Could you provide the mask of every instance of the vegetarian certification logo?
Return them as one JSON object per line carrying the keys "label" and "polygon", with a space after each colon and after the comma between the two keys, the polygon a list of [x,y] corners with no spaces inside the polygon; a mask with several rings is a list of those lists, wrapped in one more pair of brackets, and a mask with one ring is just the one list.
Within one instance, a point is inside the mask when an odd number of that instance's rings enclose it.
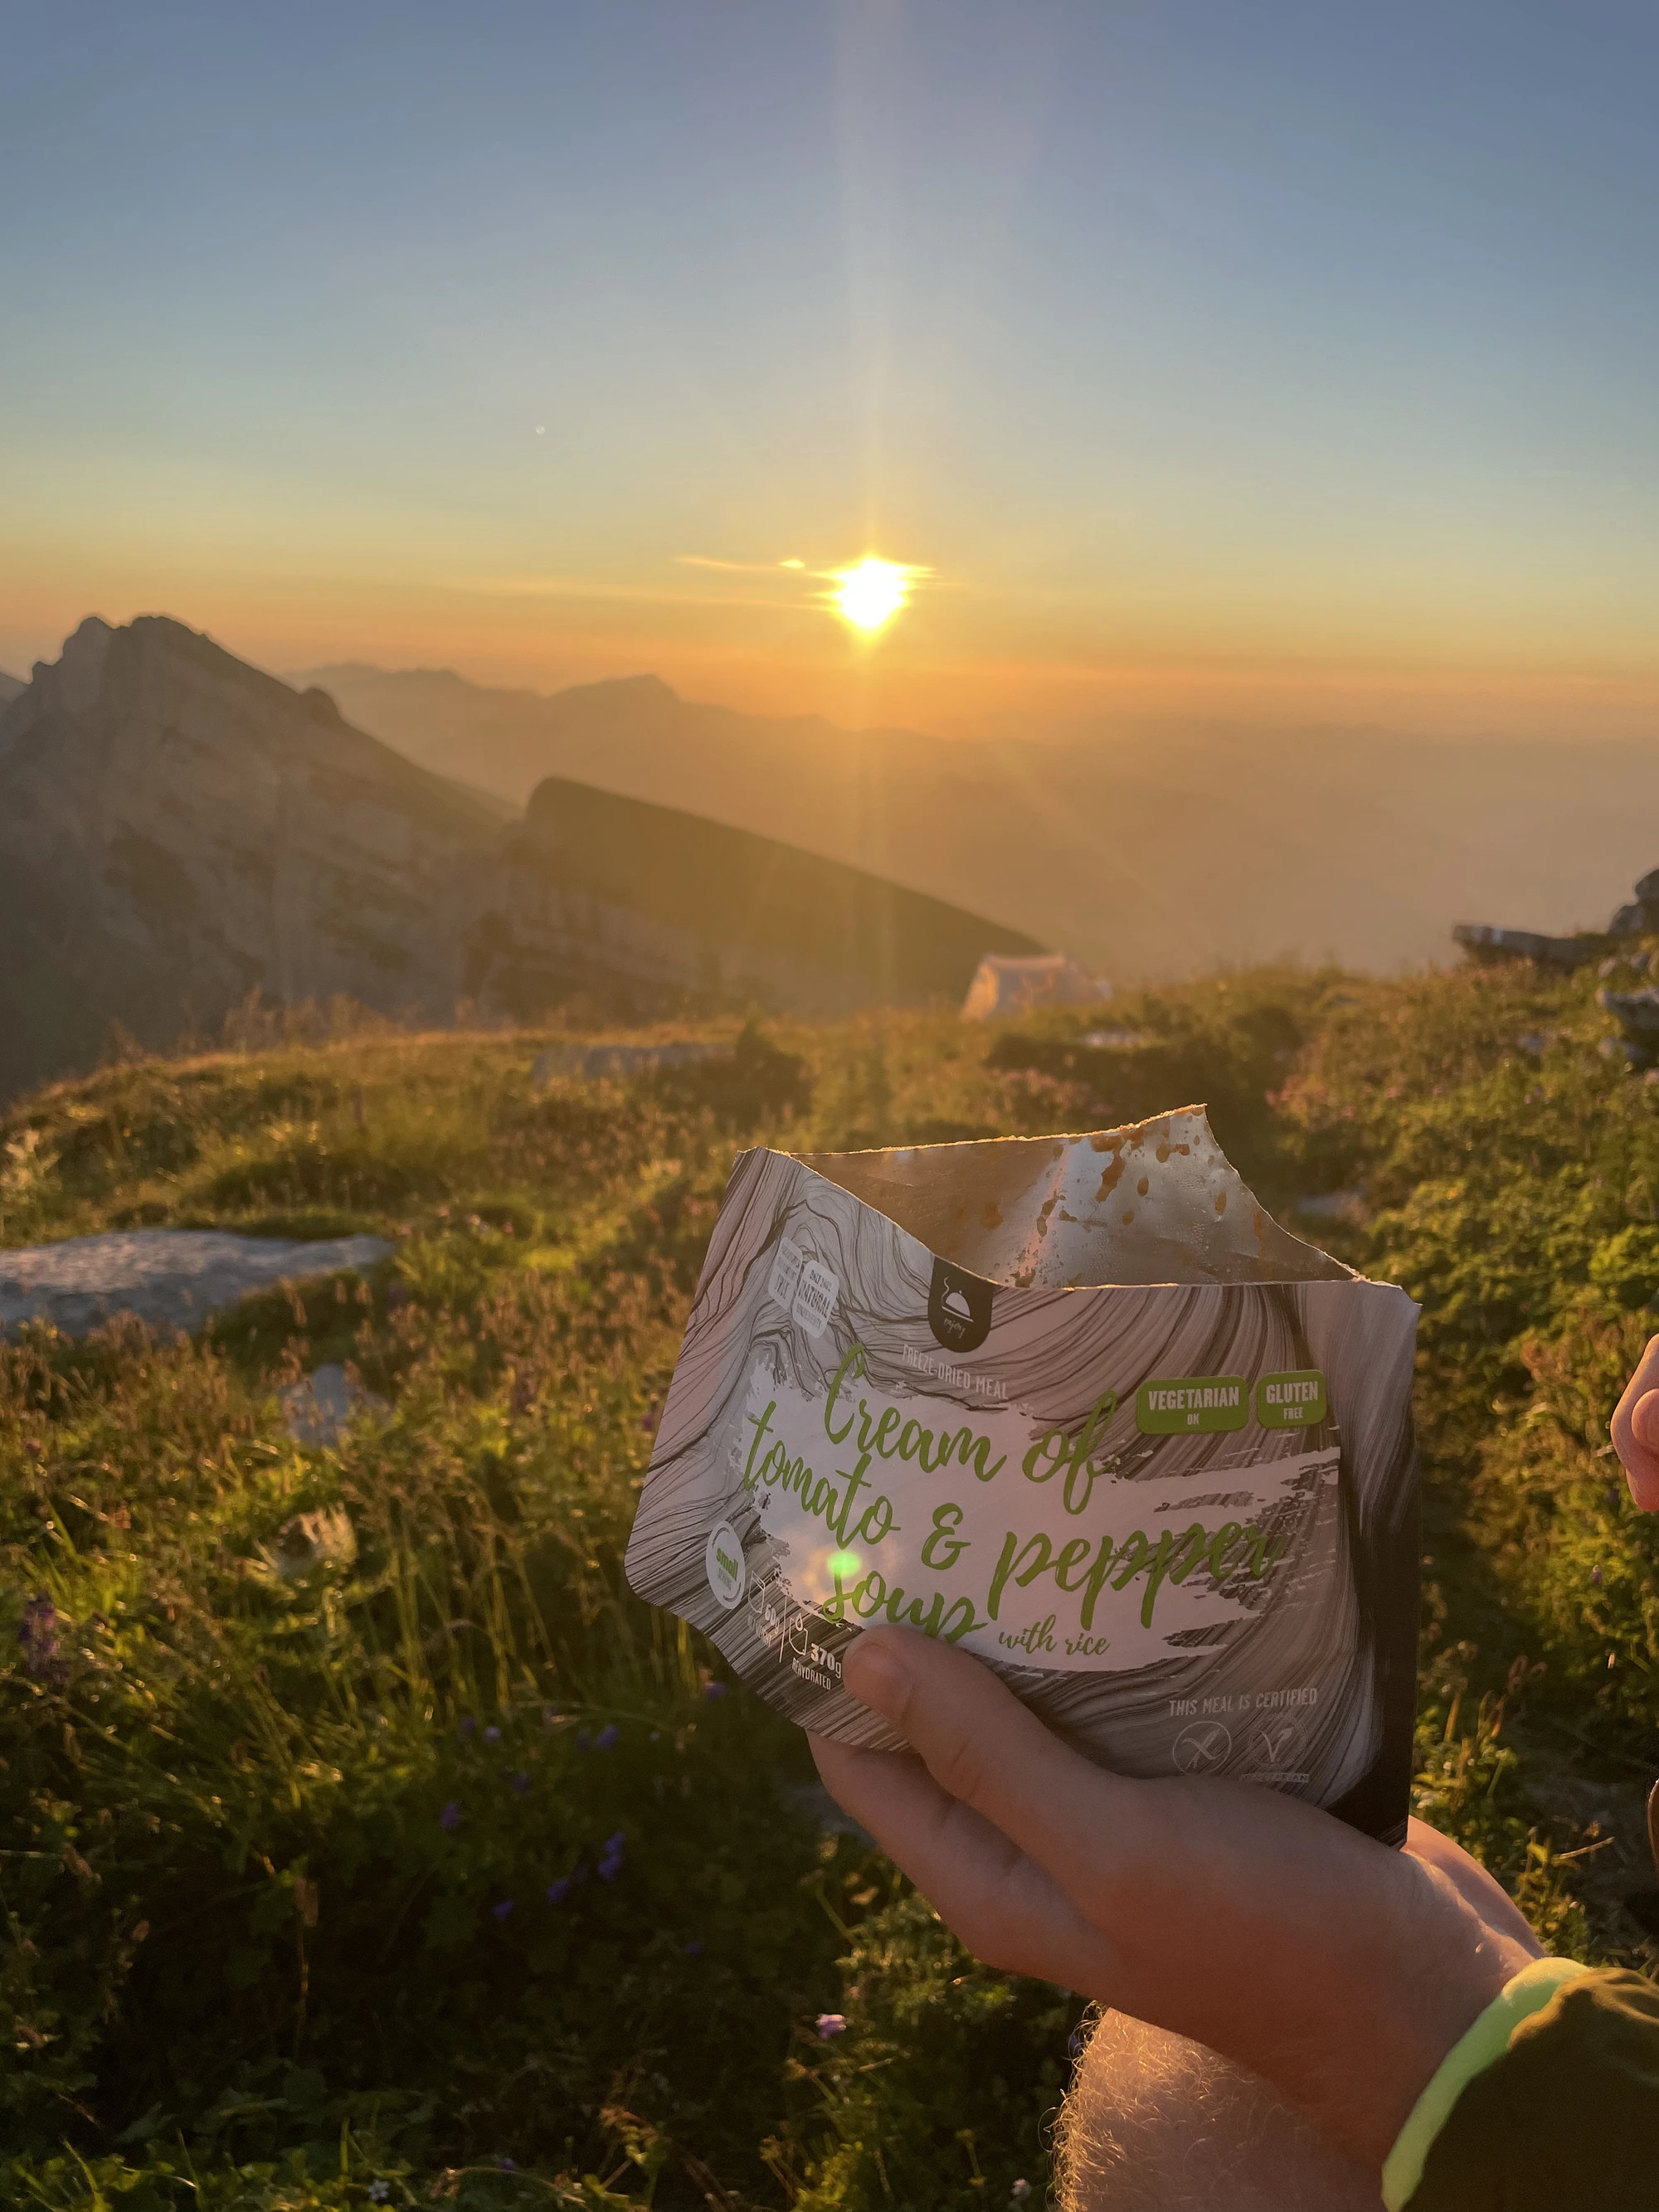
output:
{"label": "vegetarian certification logo", "polygon": [[729,1522],[720,1521],[710,1533],[705,1552],[706,1578],[716,1599],[726,1610],[734,1610],[743,1600],[746,1581],[746,1568],[741,1540]]}
{"label": "vegetarian certification logo", "polygon": [[927,1312],[928,1323],[936,1340],[945,1350],[960,1352],[975,1349],[984,1341],[990,1330],[994,1285],[943,1260],[934,1261]]}
{"label": "vegetarian certification logo", "polygon": [[1314,1425],[1324,1420],[1328,1408],[1325,1377],[1318,1370],[1269,1375],[1258,1381],[1254,1398],[1256,1421],[1266,1429],[1281,1429]]}
{"label": "vegetarian certification logo", "polygon": [[1242,1377],[1210,1376],[1152,1380],[1139,1387],[1136,1397],[1136,1425],[1142,1434],[1218,1433],[1242,1430],[1249,1416],[1249,1399],[1246,1384]]}

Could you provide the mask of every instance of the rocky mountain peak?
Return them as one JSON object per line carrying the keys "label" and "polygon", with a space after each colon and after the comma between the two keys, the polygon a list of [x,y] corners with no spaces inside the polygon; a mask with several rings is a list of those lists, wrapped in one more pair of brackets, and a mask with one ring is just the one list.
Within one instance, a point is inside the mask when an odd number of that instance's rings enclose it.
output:
{"label": "rocky mountain peak", "polygon": [[35,661],[32,673],[34,711],[81,714],[88,711],[97,700],[110,644],[116,632],[99,617],[89,615],[65,641],[58,662]]}
{"label": "rocky mountain peak", "polygon": [[254,989],[289,1003],[342,994],[386,1012],[447,1018],[459,987],[459,953],[449,908],[458,884],[500,839],[500,813],[344,722],[326,693],[301,696],[170,617],[149,615],[119,628],[89,617],[6,711],[0,737],[0,937],[22,952],[0,985],[0,1084],[90,1056],[111,1018],[156,1045],[192,1027],[214,1031],[227,1010]]}

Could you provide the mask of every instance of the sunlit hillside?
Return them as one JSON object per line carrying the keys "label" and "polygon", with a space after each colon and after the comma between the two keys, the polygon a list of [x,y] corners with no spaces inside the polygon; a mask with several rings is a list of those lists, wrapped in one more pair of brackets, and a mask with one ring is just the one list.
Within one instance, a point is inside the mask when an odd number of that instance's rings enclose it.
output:
{"label": "sunlit hillside", "polygon": [[[1592,987],[1514,967],[1370,983],[1334,971],[1253,970],[1119,1000],[1116,1043],[1088,1044],[1084,1014],[982,1028],[925,1013],[703,1031],[733,1054],[626,1080],[534,1079],[539,1034],[408,1035],[374,1023],[184,1061],[131,1060],[33,1097],[0,1121],[0,1246],[156,1224],[386,1237],[392,1256],[371,1272],[260,1296],[188,1339],[117,1321],[81,1342],[27,1325],[0,1353],[0,1519],[5,1567],[0,1861],[10,1937],[0,1962],[5,2203],[298,2207],[459,2197],[476,2206],[938,2208],[1041,2191],[1079,2001],[979,1967],[879,1857],[830,1819],[799,1735],[731,1680],[708,1648],[627,1594],[619,1559],[705,1240],[736,1147],[834,1148],[1106,1125],[1201,1098],[1233,1160],[1280,1217],[1421,1298],[1426,1533],[1417,1808],[1487,1859],[1559,1948],[1650,1960],[1659,1923],[1633,1787],[1659,1711],[1659,1537],[1614,1481],[1603,1424],[1659,1291],[1659,1092],[1607,1054]],[[328,1361],[346,1362],[371,1397],[334,1446],[295,1440],[279,1393]]]}

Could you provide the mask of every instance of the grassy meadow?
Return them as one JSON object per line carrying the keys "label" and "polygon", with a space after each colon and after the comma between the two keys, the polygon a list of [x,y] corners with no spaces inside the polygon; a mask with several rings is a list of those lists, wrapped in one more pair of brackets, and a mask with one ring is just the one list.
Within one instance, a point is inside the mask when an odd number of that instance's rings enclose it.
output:
{"label": "grassy meadow", "polygon": [[[1109,1019],[1137,1042],[1092,1048],[1084,1013],[975,1029],[946,1014],[887,1014],[837,1024],[689,1025],[738,1041],[732,1059],[622,1083],[532,1085],[540,1036],[359,1030],[175,1060],[124,1060],[0,1113],[0,1245],[151,1224],[386,1237],[393,1256],[374,1273],[260,1296],[187,1340],[118,1322],[81,1343],[31,1326],[0,1350],[0,2203],[39,2206],[642,2206],[901,2212],[1042,2196],[1047,2137],[1085,2008],[1067,1993],[980,1968],[884,1861],[826,1826],[804,1744],[685,1630],[631,1598],[619,1563],[701,1255],[736,1147],[842,1147],[1103,1126],[1201,1099],[1235,1164],[1280,1217],[1420,1298],[1425,1583],[1418,1809],[1486,1859],[1558,1948],[1639,1963],[1655,1956],[1583,1808],[1659,1769],[1659,1524],[1634,1513],[1605,1425],[1659,1291],[1659,1091],[1606,1052],[1594,985],[1516,966],[1377,982],[1301,969],[1255,970],[1118,999]],[[331,1450],[289,1440],[277,1394],[327,1360],[346,1360],[380,1401]]]}

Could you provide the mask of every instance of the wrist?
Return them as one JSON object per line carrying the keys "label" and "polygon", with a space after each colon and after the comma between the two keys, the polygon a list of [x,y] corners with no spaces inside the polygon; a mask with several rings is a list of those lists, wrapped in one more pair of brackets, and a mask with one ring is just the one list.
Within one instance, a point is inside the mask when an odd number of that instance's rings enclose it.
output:
{"label": "wrist", "polygon": [[1478,1946],[1459,1956],[1450,1946],[1410,1981],[1380,1963],[1376,1972],[1354,1987],[1395,1990],[1390,2014],[1373,2017],[1369,2063],[1364,2068],[1370,2090],[1361,2103],[1348,2096],[1349,2126],[1340,2131],[1351,2146],[1379,2169],[1449,2058],[1518,1975],[1539,1960],[1536,1948],[1486,1930]]}

